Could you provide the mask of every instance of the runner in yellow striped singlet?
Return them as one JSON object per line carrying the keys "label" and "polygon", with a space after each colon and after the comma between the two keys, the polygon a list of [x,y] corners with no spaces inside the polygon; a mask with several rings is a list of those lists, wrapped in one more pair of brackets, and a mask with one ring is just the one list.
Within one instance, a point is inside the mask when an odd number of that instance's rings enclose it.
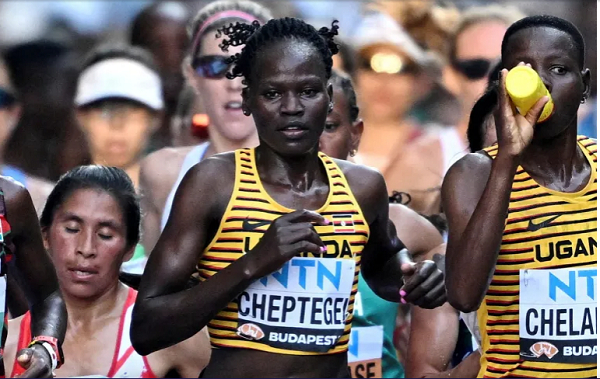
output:
{"label": "runner in yellow striped singlet", "polygon": [[450,227],[447,255],[447,287],[450,304],[463,311],[476,311],[482,340],[481,377],[546,377],[565,378],[597,376],[597,292],[596,288],[597,264],[597,146],[594,140],[577,135],[577,108],[589,95],[590,71],[584,68],[583,56],[584,46],[581,34],[567,21],[552,16],[531,16],[518,21],[509,28],[504,38],[502,52],[502,66],[509,68],[526,64],[536,70],[551,94],[554,105],[553,115],[545,122],[536,123],[547,99],[541,99],[524,117],[518,114],[505,89],[506,69],[502,70],[496,124],[499,144],[465,157],[452,168],[444,180],[443,199]]}
{"label": "runner in yellow striped singlet", "polygon": [[[433,261],[411,262],[389,219],[387,190],[380,174],[368,168],[330,158],[318,152],[319,139],[333,105],[331,88],[328,84],[332,65],[331,55],[338,51],[332,37],[337,34],[337,24],[318,30],[296,18],[273,19],[262,26],[237,23],[221,29],[224,47],[245,45],[240,54],[232,57],[233,69],[228,77],[245,80],[243,112],[254,117],[260,141],[259,147],[217,155],[204,160],[189,171],[177,191],[169,220],[150,258],[139,288],[131,329],[133,346],[143,355],[186,339],[208,324],[213,349],[210,362],[202,376],[211,377],[348,377],[347,352],[359,271],[375,293],[389,301],[410,302],[423,307],[436,307],[446,302],[443,276]],[[200,283],[188,290],[187,283],[192,273],[200,276]]]}

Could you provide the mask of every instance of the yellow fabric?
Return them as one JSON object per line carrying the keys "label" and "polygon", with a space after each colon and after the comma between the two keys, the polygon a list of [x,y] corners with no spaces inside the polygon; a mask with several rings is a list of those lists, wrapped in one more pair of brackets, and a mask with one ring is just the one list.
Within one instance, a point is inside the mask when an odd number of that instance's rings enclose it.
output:
{"label": "yellow fabric", "polygon": [[[551,190],[536,183],[522,167],[518,167],[512,189],[505,229],[495,271],[487,293],[478,312],[478,317],[482,340],[482,352],[480,377],[553,377],[558,378],[597,377],[597,364],[566,364],[524,361],[519,356],[519,269],[526,269],[597,267],[596,246],[597,220],[597,171],[596,142],[585,137],[578,137],[578,144],[593,169],[589,182],[582,190],[575,193],[563,193]],[[540,222],[560,214],[550,225],[535,231],[527,231],[531,219]],[[573,255],[559,258],[555,246],[559,241],[572,246]],[[498,147],[494,146],[484,150],[493,158],[497,155]]]}
{"label": "yellow fabric", "polygon": [[[347,351],[349,337],[352,321],[354,298],[357,291],[360,266],[361,253],[369,238],[369,227],[357,202],[343,174],[335,162],[324,154],[319,155],[328,176],[330,188],[326,203],[317,212],[335,223],[325,226],[315,226],[316,231],[329,249],[322,257],[308,253],[300,255],[305,257],[354,259],[356,263],[355,271],[344,332],[334,347],[325,353],[290,350],[275,348],[263,343],[242,338],[236,334],[238,326],[238,300],[232,301],[209,323],[208,328],[213,348],[243,348],[283,354],[304,355],[333,354]],[[236,163],[236,177],[232,196],[215,237],[206,248],[197,268],[201,280],[205,280],[224,268],[250,250],[256,245],[273,220],[280,216],[294,211],[275,202],[267,193],[263,187],[256,169],[254,149],[243,149],[235,151]],[[249,232],[242,227],[245,220],[256,224],[264,220],[264,224]],[[353,226],[344,228],[344,216],[352,220]]]}

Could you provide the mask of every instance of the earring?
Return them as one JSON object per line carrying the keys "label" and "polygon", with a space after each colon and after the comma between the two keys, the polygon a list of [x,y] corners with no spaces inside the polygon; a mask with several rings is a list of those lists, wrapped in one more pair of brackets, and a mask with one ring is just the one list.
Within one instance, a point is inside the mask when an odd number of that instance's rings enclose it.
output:
{"label": "earring", "polygon": [[581,102],[581,104],[584,104],[585,103],[587,99],[586,96],[583,96]]}
{"label": "earring", "polygon": [[329,104],[328,111],[328,113],[331,113],[333,111],[334,105],[331,101]]}
{"label": "earring", "polygon": [[357,154],[357,150],[358,149],[354,148],[350,151],[350,156],[353,157]]}
{"label": "earring", "polygon": [[251,113],[247,110],[245,109],[244,108],[243,113],[245,116],[249,116],[250,114]]}

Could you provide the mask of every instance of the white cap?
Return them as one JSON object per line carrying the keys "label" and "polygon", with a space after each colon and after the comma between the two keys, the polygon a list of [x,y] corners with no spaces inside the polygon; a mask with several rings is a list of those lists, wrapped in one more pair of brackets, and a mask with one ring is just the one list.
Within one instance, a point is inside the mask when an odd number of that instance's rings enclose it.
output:
{"label": "white cap", "polygon": [[123,98],[133,100],[145,105],[154,110],[160,110],[164,107],[161,80],[159,75],[146,66],[137,61],[125,58],[112,58],[94,64],[86,69],[79,77],[75,102],[78,107],[100,100],[108,98]]}
{"label": "white cap", "polygon": [[352,40],[354,48],[358,51],[370,46],[377,45],[389,45],[394,47],[404,54],[418,65],[427,69],[431,69],[436,65],[435,58],[418,45],[415,41],[400,25],[395,19],[388,14],[376,11],[371,11],[364,16],[353,35]]}

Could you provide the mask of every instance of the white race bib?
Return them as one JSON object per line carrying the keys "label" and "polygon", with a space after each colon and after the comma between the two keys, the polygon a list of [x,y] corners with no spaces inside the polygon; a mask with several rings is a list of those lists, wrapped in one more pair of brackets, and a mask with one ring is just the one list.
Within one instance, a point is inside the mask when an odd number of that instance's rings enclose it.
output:
{"label": "white race bib", "polygon": [[384,333],[383,326],[377,325],[378,326],[358,327],[353,327],[351,332],[348,350],[348,364],[353,378],[382,378],[382,357],[384,337]]}
{"label": "white race bib", "polygon": [[348,314],[348,306],[355,273],[355,263],[354,259],[312,258],[294,257],[278,271],[254,282],[238,297],[238,325],[237,334],[244,338],[282,349],[317,352],[326,352],[332,348],[343,334]]}
{"label": "white race bib", "polygon": [[597,286],[596,282],[597,267],[582,268],[539,270],[520,270],[519,334],[520,338],[520,354],[523,359],[544,362],[569,363],[597,363]]}

